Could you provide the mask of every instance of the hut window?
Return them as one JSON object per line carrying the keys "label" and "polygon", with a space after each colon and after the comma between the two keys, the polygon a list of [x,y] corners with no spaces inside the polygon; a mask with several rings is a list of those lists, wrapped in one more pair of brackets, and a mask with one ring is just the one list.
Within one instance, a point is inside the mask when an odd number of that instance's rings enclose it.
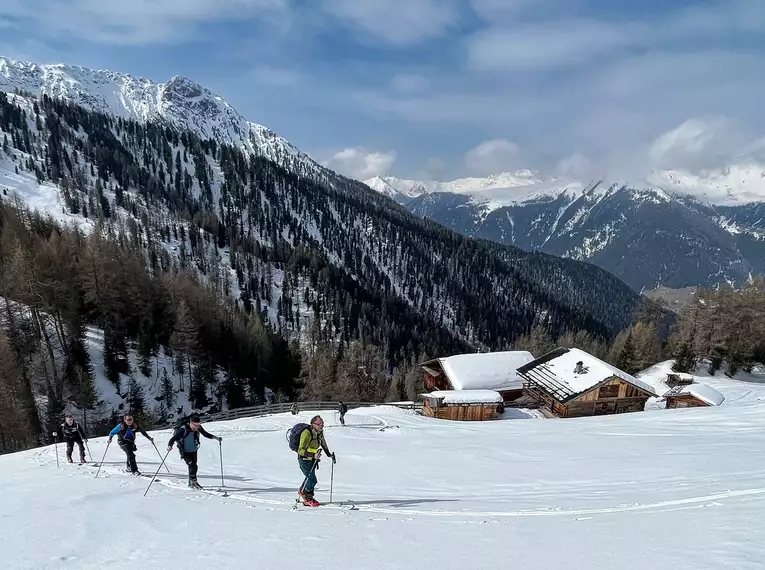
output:
{"label": "hut window", "polygon": [[613,398],[617,398],[619,394],[619,384],[611,384],[613,385],[602,386],[599,390],[598,399]]}

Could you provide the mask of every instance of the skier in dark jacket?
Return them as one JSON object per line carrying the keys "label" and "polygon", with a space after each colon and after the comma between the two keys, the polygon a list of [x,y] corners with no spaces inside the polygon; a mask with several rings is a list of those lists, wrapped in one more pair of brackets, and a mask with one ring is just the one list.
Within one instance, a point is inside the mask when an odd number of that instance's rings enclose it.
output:
{"label": "skier in dark jacket", "polygon": [[177,443],[181,458],[188,466],[189,479],[188,486],[197,489],[202,489],[201,485],[197,482],[197,452],[200,445],[200,434],[209,439],[214,439],[220,442],[222,438],[209,433],[203,428],[198,414],[192,414],[184,424],[177,428],[168,443],[167,452],[171,451],[173,444]]}
{"label": "skier in dark jacket", "polygon": [[336,463],[335,454],[330,452],[323,434],[324,423],[322,418],[317,415],[311,419],[311,427],[302,432],[297,453],[300,469],[306,478],[298,493],[305,505],[317,507],[321,505],[314,499],[314,489],[317,482],[315,472],[318,467],[322,450]]}
{"label": "skier in dark jacket", "polygon": [[129,471],[135,475],[142,475],[138,470],[135,455],[137,448],[135,441],[136,433],[140,433],[152,442],[154,441],[135,421],[132,413],[128,413],[123,416],[123,421],[110,431],[108,442],[111,443],[113,437],[116,435],[118,439],[118,446],[125,452],[127,459],[126,463]]}
{"label": "skier in dark jacket", "polygon": [[339,415],[340,423],[344,426],[345,426],[345,422],[344,417],[348,410],[348,407],[343,402],[339,402],[338,407],[339,405]]}
{"label": "skier in dark jacket", "polygon": [[65,414],[65,420],[61,427],[60,431],[63,439],[66,443],[66,456],[69,463],[73,463],[72,456],[74,444],[77,443],[80,454],[80,463],[86,463],[84,444],[87,440],[81,426],[75,421],[71,413]]}

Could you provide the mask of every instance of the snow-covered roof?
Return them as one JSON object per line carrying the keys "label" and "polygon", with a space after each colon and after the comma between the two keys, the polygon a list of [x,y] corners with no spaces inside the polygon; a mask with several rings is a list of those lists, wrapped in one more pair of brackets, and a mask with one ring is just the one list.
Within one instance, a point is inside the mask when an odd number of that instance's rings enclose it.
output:
{"label": "snow-covered roof", "polygon": [[663,397],[680,396],[692,396],[712,406],[718,406],[722,404],[725,399],[724,395],[715,389],[705,384],[696,383],[684,386],[677,386],[666,393]]}
{"label": "snow-covered roof", "polygon": [[670,372],[669,371],[668,376],[674,376],[678,378],[679,379],[687,381],[692,381],[694,380],[694,376],[692,374],[679,372]]}
{"label": "snow-covered roof", "polygon": [[[580,349],[572,348],[559,348],[521,368],[519,372],[543,387],[553,396],[560,401],[565,401],[579,394],[586,392],[609,378],[615,376],[652,395],[656,395],[654,388],[649,384],[615,367]],[[582,362],[582,372],[576,372],[578,362]]]}
{"label": "snow-covered roof", "polygon": [[490,390],[448,390],[444,391],[435,391],[429,394],[424,395],[439,399],[444,403],[449,404],[466,404],[479,403],[484,404],[499,403],[503,402],[503,398],[498,392]]}
{"label": "snow-covered roof", "polygon": [[432,369],[437,361],[454,390],[497,390],[518,389],[522,388],[522,380],[517,374],[517,368],[534,360],[534,356],[529,351],[503,351],[499,352],[462,354],[441,358],[424,363],[423,367]]}

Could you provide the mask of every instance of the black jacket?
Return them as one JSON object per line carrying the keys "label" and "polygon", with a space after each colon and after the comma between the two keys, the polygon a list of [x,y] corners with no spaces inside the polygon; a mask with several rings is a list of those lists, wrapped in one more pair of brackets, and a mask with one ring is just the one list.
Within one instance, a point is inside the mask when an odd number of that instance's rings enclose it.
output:
{"label": "black jacket", "polygon": [[70,426],[65,421],[61,426],[61,430],[60,430],[63,440],[76,440],[79,435],[83,440],[86,439],[84,432],[79,424],[75,420]]}
{"label": "black jacket", "polygon": [[199,429],[195,432],[186,424],[176,429],[167,446],[170,447],[177,442],[180,450],[184,452],[183,445],[183,441],[190,431],[194,434],[195,442],[198,449],[199,446],[200,434],[209,439],[218,439],[205,430],[203,426],[200,425]]}

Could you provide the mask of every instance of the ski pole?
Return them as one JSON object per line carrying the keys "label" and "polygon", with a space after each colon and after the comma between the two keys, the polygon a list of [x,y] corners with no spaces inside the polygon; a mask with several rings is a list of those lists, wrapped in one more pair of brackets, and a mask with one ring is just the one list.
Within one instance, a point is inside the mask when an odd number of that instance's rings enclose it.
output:
{"label": "ski pole", "polygon": [[60,467],[59,462],[59,458],[57,450],[57,432],[51,432],[54,437],[54,445],[57,463],[57,468],[59,468]]}
{"label": "ski pole", "polygon": [[225,487],[224,480],[223,466],[222,455],[222,443],[220,439],[219,442],[219,453],[220,457],[221,477],[221,488]]}
{"label": "ski pole", "polygon": [[[153,440],[152,439],[152,444],[157,452],[160,458],[162,458],[162,456]],[[166,471],[167,469],[168,474],[171,474],[168,467],[165,464]],[[162,462],[164,465],[164,460]]]}
{"label": "ski pole", "polygon": [[306,477],[300,487],[300,491],[302,492],[305,486],[305,485],[313,472],[316,468],[318,464],[318,460],[315,460],[311,469]]}
{"label": "ski pole", "polygon": [[160,457],[162,460],[160,465],[152,478],[152,479],[144,494],[145,498],[147,493],[149,489],[153,483],[162,467],[162,465],[164,465],[166,459],[170,452],[170,450],[169,449],[164,457],[162,457],[160,453]]}
{"label": "ski pole", "polygon": [[106,454],[111,443],[111,441],[108,441],[107,445],[105,450],[101,461],[99,464],[97,472],[94,478],[97,478],[103,464]]}
{"label": "ski pole", "polygon": [[88,452],[88,456],[90,457],[91,464],[93,461],[92,454],[91,454],[87,440],[85,440],[85,446]]}
{"label": "ski pole", "polygon": [[333,493],[333,487],[334,471],[334,467],[335,463],[333,460],[331,468],[331,476],[330,497],[330,503],[332,503]]}

